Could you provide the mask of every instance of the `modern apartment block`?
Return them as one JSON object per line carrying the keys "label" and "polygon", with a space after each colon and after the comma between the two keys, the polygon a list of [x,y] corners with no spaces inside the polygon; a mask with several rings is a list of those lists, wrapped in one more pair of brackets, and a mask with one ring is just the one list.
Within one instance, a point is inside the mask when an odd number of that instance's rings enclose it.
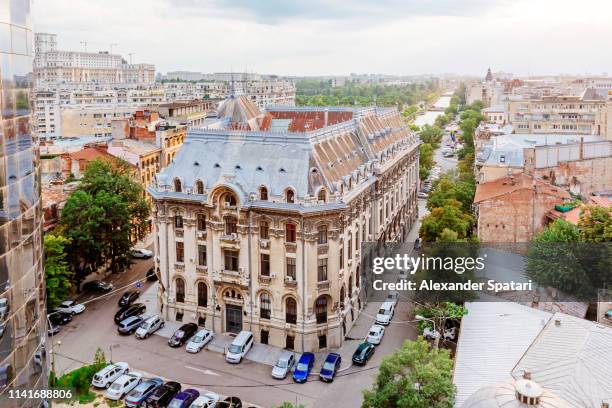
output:
{"label": "modern apartment block", "polygon": [[2,84],[2,97],[0,145],[0,406],[9,408],[18,406],[37,407],[41,404],[40,398],[22,399],[11,399],[8,394],[12,390],[33,390],[47,388],[47,352],[44,347],[47,331],[42,239],[42,209],[40,195],[40,178],[38,149],[30,130],[30,83],[33,61],[34,47],[29,0],[0,1],[0,72]]}
{"label": "modern apartment block", "polygon": [[159,304],[164,318],[171,321],[196,322],[217,332],[253,331],[257,341],[298,351],[320,350],[340,346],[362,309],[364,296],[360,258],[361,242],[403,241],[417,218],[418,154],[419,141],[395,108],[285,107],[260,111],[248,97],[232,95],[218,107],[217,126],[192,128],[172,164],[158,175],[149,190],[154,203],[156,265],[160,276]]}

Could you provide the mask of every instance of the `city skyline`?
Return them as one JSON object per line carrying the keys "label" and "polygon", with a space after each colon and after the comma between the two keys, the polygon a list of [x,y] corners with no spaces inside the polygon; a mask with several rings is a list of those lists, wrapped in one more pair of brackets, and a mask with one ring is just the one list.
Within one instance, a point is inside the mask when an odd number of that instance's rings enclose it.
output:
{"label": "city skyline", "polygon": [[402,2],[391,0],[376,3],[360,1],[347,8],[340,2],[325,3],[314,1],[299,5],[260,1],[248,2],[237,0],[166,0],[121,2],[114,0],[102,3],[82,0],[79,13],[71,13],[72,3],[66,0],[52,0],[33,4],[34,31],[58,33],[60,49],[97,51],[110,49],[125,56],[133,52],[133,61],[155,63],[158,72],[181,70],[208,72],[257,72],[284,75],[346,75],[351,72],[408,75],[449,73],[481,75],[488,65],[495,71],[513,72],[517,76],[556,74],[560,73],[602,75],[612,63],[612,57],[598,50],[602,39],[612,35],[605,17],[612,11],[612,4],[599,0],[587,0],[588,5],[577,9],[570,0],[552,2],[504,1],[492,3],[479,0],[428,2],[418,1]]}

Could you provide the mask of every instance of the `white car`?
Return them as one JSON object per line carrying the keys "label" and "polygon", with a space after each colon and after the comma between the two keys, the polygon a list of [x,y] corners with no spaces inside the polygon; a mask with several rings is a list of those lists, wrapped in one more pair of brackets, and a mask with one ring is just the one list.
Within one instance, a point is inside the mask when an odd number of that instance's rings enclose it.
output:
{"label": "white car", "polygon": [[373,325],[370,329],[369,333],[366,340],[369,343],[377,345],[382,341],[382,337],[384,336],[385,329],[383,326],[377,325]]}
{"label": "white car", "polygon": [[9,309],[9,303],[8,299],[4,297],[0,297],[0,319],[4,319],[8,313]]}
{"label": "white car", "polygon": [[149,250],[142,248],[133,248],[131,251],[131,255],[135,258],[141,258],[145,259],[150,258],[153,256],[153,252]]}
{"label": "white car", "polygon": [[426,199],[428,198],[428,194],[425,192],[420,192],[417,194],[417,198],[422,199]]}
{"label": "white car", "polygon": [[212,340],[213,336],[213,332],[208,329],[200,329],[196,334],[187,344],[186,351],[192,353],[197,353],[202,350],[205,345]]}
{"label": "white car", "polygon": [[154,315],[145,320],[145,322],[137,329],[135,333],[135,337],[139,339],[145,339],[158,330],[164,326],[164,320],[158,315]]}
{"label": "white car", "polygon": [[83,304],[79,304],[76,302],[72,300],[67,300],[62,302],[56,310],[59,311],[71,314],[72,315],[79,314],[83,312],[86,308]]}
{"label": "white car", "polygon": [[399,292],[394,290],[390,290],[388,293],[386,301],[389,302],[397,303],[397,302],[399,298]]}
{"label": "white car", "polygon": [[381,306],[376,316],[375,321],[376,324],[380,324],[385,326],[390,324],[392,318],[394,313],[395,301],[385,301]]}
{"label": "white car", "polygon": [[[438,331],[434,332],[432,328],[428,327],[424,327],[426,328],[423,331],[423,337],[427,340],[431,340],[435,339],[440,336]],[[444,334],[444,339],[447,341],[454,341],[456,337],[456,332],[457,332],[455,327],[453,327],[449,329],[445,329]]]}
{"label": "white car", "polygon": [[220,396],[213,392],[205,392],[199,396],[196,400],[194,400],[190,406],[190,408],[212,408],[216,407],[219,400],[220,400]]}
{"label": "white car", "polygon": [[273,378],[280,379],[284,379],[288,375],[292,368],[295,363],[295,357],[293,352],[289,351],[284,351],[279,357],[275,365],[272,370],[271,374]]}
{"label": "white car", "polygon": [[98,388],[107,388],[117,379],[123,375],[129,373],[129,365],[124,362],[119,362],[114,364],[110,364],[95,374],[92,380],[92,386]]}
{"label": "white car", "polygon": [[105,398],[112,400],[117,400],[121,399],[129,393],[133,389],[142,382],[142,374],[135,372],[130,372],[130,373],[122,375],[114,381],[105,393]]}

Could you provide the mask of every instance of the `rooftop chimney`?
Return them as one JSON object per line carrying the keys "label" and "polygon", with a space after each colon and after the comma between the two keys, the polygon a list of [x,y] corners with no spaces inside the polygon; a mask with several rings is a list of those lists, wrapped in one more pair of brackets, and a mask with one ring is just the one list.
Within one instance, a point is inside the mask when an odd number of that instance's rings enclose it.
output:
{"label": "rooftop chimney", "polygon": [[527,380],[531,380],[531,372],[527,370],[525,370],[523,374],[523,378]]}
{"label": "rooftop chimney", "polygon": [[555,319],[555,326],[561,326],[561,320],[559,319]]}

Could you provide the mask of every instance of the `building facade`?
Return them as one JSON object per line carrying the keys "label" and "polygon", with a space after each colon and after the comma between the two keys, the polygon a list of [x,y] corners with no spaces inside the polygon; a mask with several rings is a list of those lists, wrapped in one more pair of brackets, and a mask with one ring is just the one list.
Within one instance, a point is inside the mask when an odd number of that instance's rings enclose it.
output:
{"label": "building facade", "polygon": [[41,399],[9,399],[9,390],[33,390],[47,388],[47,360],[44,345],[46,338],[46,315],[42,239],[42,209],[40,197],[40,177],[38,148],[32,136],[30,126],[30,79],[32,70],[34,50],[33,34],[31,30],[30,0],[0,1],[0,23],[1,37],[9,41],[0,41],[0,72],[2,84],[0,167],[0,376],[0,407],[39,406]]}
{"label": "building facade", "polygon": [[159,303],[164,318],[174,321],[194,322],[218,332],[253,331],[256,341],[299,351],[320,350],[341,345],[364,304],[363,278],[360,269],[360,250],[362,241],[402,241],[417,217],[416,195],[418,179],[418,137],[409,129],[396,109],[364,108],[299,108],[260,112],[247,97],[231,97],[217,109],[224,128],[192,128],[172,165],[157,175],[155,184],[148,189],[154,202],[156,264],[160,275]]}

